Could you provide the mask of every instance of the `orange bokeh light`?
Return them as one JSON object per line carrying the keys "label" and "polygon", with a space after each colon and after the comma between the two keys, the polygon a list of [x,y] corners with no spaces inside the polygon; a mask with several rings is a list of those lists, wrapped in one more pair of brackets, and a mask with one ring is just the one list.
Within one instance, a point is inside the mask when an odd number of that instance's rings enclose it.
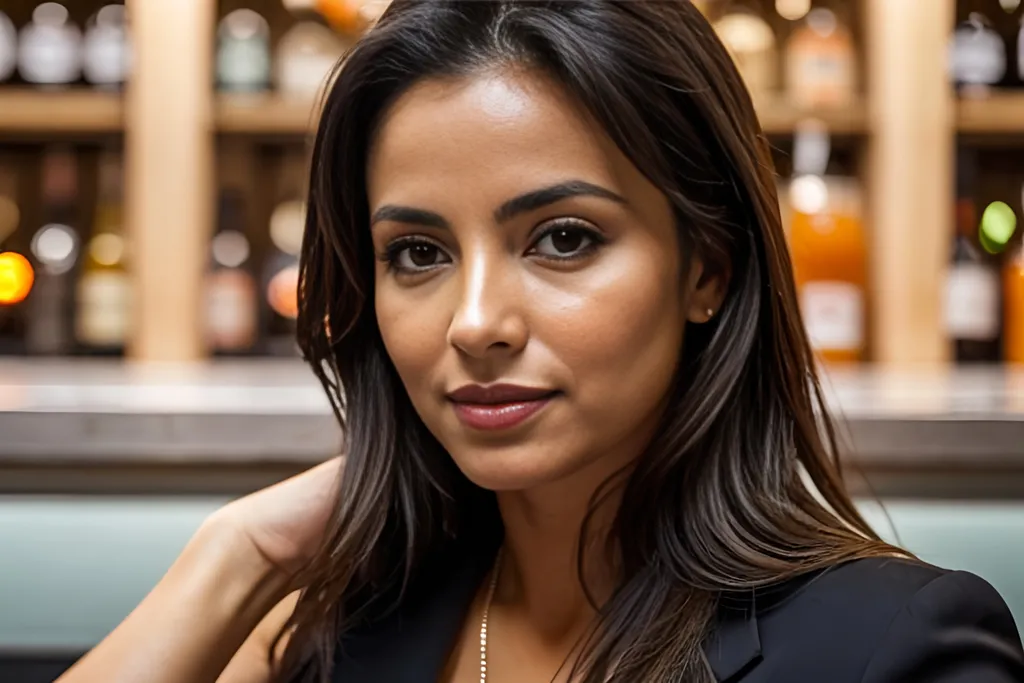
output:
{"label": "orange bokeh light", "polygon": [[19,303],[27,297],[34,282],[34,271],[29,261],[23,256],[15,252],[2,252],[0,256],[0,305],[10,305]]}

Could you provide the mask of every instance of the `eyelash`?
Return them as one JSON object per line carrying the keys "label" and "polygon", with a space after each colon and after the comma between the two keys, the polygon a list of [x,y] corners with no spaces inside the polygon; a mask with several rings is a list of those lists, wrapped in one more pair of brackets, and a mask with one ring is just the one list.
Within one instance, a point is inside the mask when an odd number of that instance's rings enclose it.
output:
{"label": "eyelash", "polygon": [[[589,240],[589,244],[570,255],[561,257],[541,255],[545,260],[563,263],[579,260],[588,256],[607,242],[604,236],[581,220],[570,218],[560,218],[548,222],[543,230],[530,245],[531,252],[541,240],[554,233],[561,231],[572,231],[580,233]],[[428,245],[444,252],[444,248],[432,241],[418,236],[399,237],[388,244],[379,259],[387,265],[389,271],[398,274],[420,274],[432,271],[436,267],[444,264],[412,270],[398,266],[399,257],[404,250],[415,246]]]}

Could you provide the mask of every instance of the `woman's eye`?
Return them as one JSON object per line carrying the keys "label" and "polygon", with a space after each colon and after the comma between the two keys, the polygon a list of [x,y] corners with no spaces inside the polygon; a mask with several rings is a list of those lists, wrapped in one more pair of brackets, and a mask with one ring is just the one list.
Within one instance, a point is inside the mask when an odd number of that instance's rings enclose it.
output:
{"label": "woman's eye", "polygon": [[395,270],[409,272],[418,272],[428,270],[440,264],[447,263],[449,259],[442,249],[435,245],[427,242],[418,242],[414,243],[394,244],[389,250],[387,259]]}
{"label": "woman's eye", "polygon": [[565,260],[582,257],[587,254],[598,245],[599,241],[595,233],[591,230],[573,226],[563,226],[549,229],[537,241],[530,252],[552,259]]}

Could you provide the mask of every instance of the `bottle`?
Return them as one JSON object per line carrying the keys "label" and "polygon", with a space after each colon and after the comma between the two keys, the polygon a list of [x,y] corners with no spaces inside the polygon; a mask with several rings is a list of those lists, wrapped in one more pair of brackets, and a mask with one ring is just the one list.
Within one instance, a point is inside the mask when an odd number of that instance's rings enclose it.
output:
{"label": "bottle", "polygon": [[77,163],[72,151],[66,148],[51,148],[44,151],[42,166],[42,225],[32,236],[30,247],[36,271],[35,285],[26,302],[28,306],[25,339],[29,354],[70,354],[73,344],[72,318],[73,312],[73,278],[80,250],[80,239],[75,228],[77,208]]}
{"label": "bottle", "polygon": [[17,65],[17,31],[15,26],[7,14],[0,10],[0,84],[7,80],[13,75]]}
{"label": "bottle", "polygon": [[329,74],[351,44],[311,14],[306,14],[282,37],[277,47],[274,69],[277,89],[282,95],[302,99],[312,99],[326,83]]}
{"label": "bottle", "polygon": [[286,161],[280,185],[283,189],[280,201],[272,213],[269,224],[269,230],[272,247],[266,259],[262,284],[264,296],[266,322],[265,333],[265,348],[270,355],[296,355],[295,324],[298,312],[299,257],[304,233],[306,209],[302,196],[300,181],[303,176],[304,164],[300,157],[292,157]]}
{"label": "bottle", "polygon": [[86,28],[84,41],[83,70],[85,80],[96,87],[105,88],[120,88],[125,82],[130,66],[130,51],[124,4],[111,4],[101,7],[90,19]]}
{"label": "bottle", "polygon": [[778,64],[778,48],[775,34],[763,16],[746,6],[738,6],[724,15],[713,24],[714,29],[732,57],[745,83],[755,100],[762,100],[776,89]]}
{"label": "bottle", "polygon": [[122,164],[118,154],[108,151],[101,155],[99,163],[99,194],[95,209],[91,234],[84,248],[81,271],[77,287],[77,308],[75,318],[75,333],[79,349],[83,353],[110,355],[123,353],[130,328],[132,304],[132,289],[127,267],[128,249],[127,238],[123,222],[122,193]]}
{"label": "bottle", "polygon": [[[812,347],[826,362],[857,362],[864,359],[865,342],[867,271],[867,249],[862,220],[862,204],[860,187],[854,178],[805,176],[794,180],[792,218],[790,239],[795,279],[802,313]],[[816,210],[809,208],[805,199],[795,199],[802,193],[820,195],[821,206]],[[810,192],[799,184],[815,185]]]}
{"label": "bottle", "polygon": [[974,197],[976,171],[976,157],[972,151],[965,148],[958,153],[957,181],[956,225],[945,285],[945,331],[953,346],[955,359],[962,363],[996,361],[999,356],[999,278],[995,266],[984,254],[977,241],[979,222]]}
{"label": "bottle", "polygon": [[358,36],[373,26],[379,19],[390,3],[390,0],[312,0],[291,0],[290,5],[305,4],[312,4],[321,15],[340,32],[349,36]]}
{"label": "bottle", "polygon": [[25,255],[24,245],[19,240],[21,233],[18,229],[21,220],[17,197],[17,181],[13,163],[8,164],[6,159],[0,159],[0,353],[23,353],[24,333],[24,302],[31,292],[35,277],[34,268]]}
{"label": "bottle", "polygon": [[224,190],[219,199],[217,230],[211,242],[211,265],[206,277],[204,290],[205,306],[205,327],[208,348],[217,355],[248,353],[254,348],[257,336],[257,300],[255,279],[246,267],[250,258],[250,244],[244,230],[243,210],[244,204],[241,194],[233,190]]}
{"label": "bottle", "polygon": [[[1024,231],[1019,229],[1011,247],[1006,253],[1003,270],[1004,328],[1003,353],[1004,360],[1009,363],[1024,364]],[[1021,206],[1024,210],[1024,186],[1022,186],[1021,197]]]}
{"label": "bottle", "polygon": [[950,46],[951,78],[962,97],[984,97],[988,95],[992,87],[1004,79],[1007,71],[1007,61],[1004,43],[986,16],[978,12],[972,12],[966,21],[960,23],[954,32]]}
{"label": "bottle", "polygon": [[834,363],[858,362],[864,359],[866,339],[867,245],[862,219],[863,211],[860,186],[854,178],[828,174],[830,150],[830,139],[827,129],[819,122],[808,120],[797,125],[794,152],[794,177],[789,184],[790,248],[795,280],[801,311],[812,348],[823,361]]}
{"label": "bottle", "polygon": [[82,37],[79,28],[71,22],[66,7],[56,2],[45,2],[34,9],[32,16],[32,21],[23,28],[20,36],[18,66],[20,74],[26,82],[46,86],[64,86],[77,81],[81,75],[82,61]]}
{"label": "bottle", "polygon": [[793,32],[786,46],[785,59],[786,81],[789,98],[794,105],[802,109],[825,108],[840,108],[849,106],[855,101],[857,73],[855,45],[849,29],[836,13],[828,9],[819,7],[810,11],[801,25]]}
{"label": "bottle", "polygon": [[269,88],[271,61],[269,37],[270,32],[268,23],[261,15],[251,9],[239,9],[228,14],[221,20],[218,30],[218,44],[216,58],[216,71],[218,86],[221,91],[242,92],[263,92]]}

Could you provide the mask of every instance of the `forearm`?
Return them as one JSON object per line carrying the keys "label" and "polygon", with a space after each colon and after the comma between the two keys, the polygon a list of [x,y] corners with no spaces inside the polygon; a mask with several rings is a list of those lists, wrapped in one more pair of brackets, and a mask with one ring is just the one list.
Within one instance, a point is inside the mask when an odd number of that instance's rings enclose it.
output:
{"label": "forearm", "polygon": [[275,571],[225,526],[212,520],[203,525],[155,588],[118,627],[62,677],[56,683],[213,683],[255,626],[288,592],[287,580]]}

